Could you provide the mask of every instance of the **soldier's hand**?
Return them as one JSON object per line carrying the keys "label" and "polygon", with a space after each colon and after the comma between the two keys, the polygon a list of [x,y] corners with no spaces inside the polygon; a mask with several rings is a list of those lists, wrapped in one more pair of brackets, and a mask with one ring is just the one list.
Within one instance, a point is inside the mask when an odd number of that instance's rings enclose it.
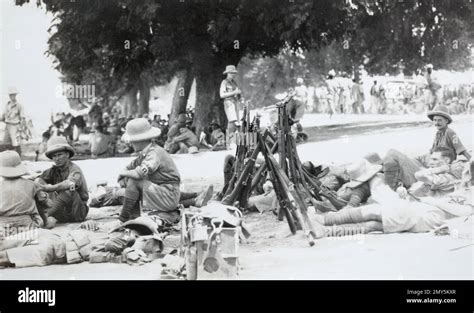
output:
{"label": "soldier's hand", "polygon": [[94,220],[88,220],[90,221],[86,221],[82,223],[81,222],[80,228],[83,229],[91,231],[96,231],[100,228],[99,227],[98,223]]}
{"label": "soldier's hand", "polygon": [[399,187],[398,187],[396,191],[400,198],[402,199],[406,199],[408,195],[407,189],[405,187],[401,186]]}
{"label": "soldier's hand", "polygon": [[122,177],[120,177],[118,183],[119,181],[119,186],[122,188],[126,188],[126,180]]}
{"label": "soldier's hand", "polygon": [[234,92],[234,94],[241,94],[241,91],[238,87]]}

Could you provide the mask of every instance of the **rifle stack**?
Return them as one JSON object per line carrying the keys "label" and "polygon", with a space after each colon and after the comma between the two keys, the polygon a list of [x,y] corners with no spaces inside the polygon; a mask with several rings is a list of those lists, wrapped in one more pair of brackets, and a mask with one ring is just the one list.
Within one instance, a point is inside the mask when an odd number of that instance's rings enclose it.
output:
{"label": "rifle stack", "polygon": [[[278,109],[278,121],[276,131],[272,133],[269,129],[260,130],[258,115],[250,124],[250,119],[247,105],[244,109],[241,132],[247,134],[244,138],[257,138],[252,142],[240,142],[237,147],[232,176],[221,192],[221,203],[228,205],[235,205],[243,209],[247,208],[248,200],[252,191],[260,182],[263,178],[269,176],[273,185],[279,204],[278,216],[280,220],[286,219],[292,234],[302,229],[311,247],[315,244],[314,240],[324,236],[324,229],[320,227],[315,227],[309,218],[307,212],[308,205],[315,200],[321,200],[321,195],[330,198],[331,196],[323,188],[317,178],[307,171],[302,165],[296,149],[296,141],[291,132],[291,125],[292,121],[287,110],[287,105],[292,99],[294,92],[290,91],[287,97],[273,106]],[[259,169],[255,171],[255,163],[259,154],[263,155],[265,162]],[[274,156],[278,152],[278,163]]]}

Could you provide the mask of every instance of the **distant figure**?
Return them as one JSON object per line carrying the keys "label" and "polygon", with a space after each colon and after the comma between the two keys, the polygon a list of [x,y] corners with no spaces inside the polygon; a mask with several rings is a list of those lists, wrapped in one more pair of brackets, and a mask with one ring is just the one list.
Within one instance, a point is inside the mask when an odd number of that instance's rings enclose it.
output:
{"label": "distant figure", "polygon": [[235,79],[237,73],[236,67],[232,65],[228,65],[223,73],[226,77],[222,82],[220,86],[220,96],[224,101],[224,108],[228,121],[228,133],[234,133],[237,129],[237,124],[239,120],[239,102],[241,95],[241,91],[238,87],[237,83]]}
{"label": "distant figure", "polygon": [[94,132],[90,135],[89,142],[92,158],[96,158],[100,156],[104,157],[109,155],[109,149],[114,142],[113,136],[104,133],[104,129],[102,125],[94,125]]}
{"label": "distant figure", "polygon": [[89,111],[88,115],[89,115],[91,122],[92,126],[95,122],[98,125],[102,125],[103,123],[103,111],[101,106],[99,102],[95,102],[97,103],[94,103]]}
{"label": "distant figure", "polygon": [[359,82],[361,81],[354,78],[353,80],[353,84],[351,88],[351,93],[352,109],[353,113],[358,114],[363,114],[365,113],[364,104],[363,105],[364,101],[365,98],[362,86]]}
{"label": "distant figure", "polygon": [[73,116],[70,122],[71,127],[72,125],[73,131],[73,141],[78,141],[81,134],[86,126],[86,123],[83,116],[81,116],[83,115]]}
{"label": "distant figure", "polygon": [[338,83],[335,79],[336,74],[334,70],[330,70],[328,73],[328,77],[327,78],[326,83],[328,94],[328,103],[330,112],[329,113],[331,117],[335,112],[336,114],[336,107],[339,101],[339,90]]}
{"label": "distant figure", "polygon": [[383,87],[383,86],[377,84],[377,80],[374,80],[374,82],[372,86],[370,91],[371,99],[371,105],[369,111],[370,113],[375,114],[380,113],[378,114],[383,114],[387,111],[386,110],[385,91]]}
{"label": "distant figure", "polygon": [[35,156],[35,161],[36,163],[39,159],[39,156],[43,154],[47,149],[47,144],[49,140],[51,137],[51,135],[49,131],[45,131],[42,135],[42,140],[35,151],[36,157]]}
{"label": "distant figure", "polygon": [[16,97],[18,93],[17,89],[11,86],[8,91],[9,97],[10,99],[7,103],[0,117],[0,121],[4,121],[6,125],[5,134],[5,143],[11,144],[14,150],[21,156],[20,137],[19,131],[21,123],[25,123],[25,116],[23,106],[17,101]]}
{"label": "distant figure", "polygon": [[430,92],[430,97],[429,97],[427,102],[428,110],[432,110],[435,106],[439,105],[442,99],[442,86],[434,76],[433,73],[433,66],[432,64],[428,64],[425,68],[426,69],[425,76],[427,83],[427,87]]}

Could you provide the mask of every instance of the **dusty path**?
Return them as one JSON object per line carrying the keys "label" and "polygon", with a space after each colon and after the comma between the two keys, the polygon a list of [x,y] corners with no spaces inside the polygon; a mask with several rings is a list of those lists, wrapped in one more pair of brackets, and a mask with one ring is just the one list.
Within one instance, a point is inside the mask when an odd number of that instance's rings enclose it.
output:
{"label": "dusty path", "polygon": [[[240,261],[241,267],[239,279],[474,279],[474,247],[470,247],[454,251],[449,249],[465,245],[467,241],[448,237],[436,237],[430,234],[419,234],[367,235],[361,238],[323,239],[318,241],[315,247],[310,248],[301,234],[291,236],[286,222],[279,222],[270,212],[263,215],[251,214],[244,217],[252,230],[252,236],[248,243],[240,245]],[[298,149],[301,159],[324,163],[347,163],[372,151],[377,151],[383,156],[388,149],[395,148],[408,154],[415,155],[425,153],[430,147],[436,130],[426,124],[418,125],[411,124],[402,128],[392,127],[385,123],[379,123],[377,130],[370,129],[370,133],[355,131],[347,131],[344,137],[299,145]],[[107,264],[85,264],[9,270],[0,270],[0,279],[159,279],[159,264],[155,262],[144,267],[131,267],[127,265]],[[212,183],[219,187],[222,183],[222,162],[228,151],[173,156],[181,172],[185,190],[200,190],[204,185]],[[116,158],[112,159],[86,160],[76,162],[82,167],[90,186],[100,180],[105,180],[114,185],[117,171],[129,162],[130,158]],[[472,116],[457,117],[451,127],[456,131],[466,147],[471,151],[474,145]],[[43,169],[48,163],[39,162],[30,164],[32,168]],[[420,118],[412,118],[416,123],[424,121]]]}

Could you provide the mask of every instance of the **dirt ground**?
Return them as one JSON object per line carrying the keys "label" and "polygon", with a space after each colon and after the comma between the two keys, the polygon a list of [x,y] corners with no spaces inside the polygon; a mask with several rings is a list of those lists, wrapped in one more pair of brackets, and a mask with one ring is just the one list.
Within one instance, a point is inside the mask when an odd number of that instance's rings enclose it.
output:
{"label": "dirt ground", "polygon": [[[384,280],[411,279],[452,279],[457,280],[474,279],[474,246],[453,250],[473,242],[446,236],[435,236],[431,233],[419,234],[372,234],[363,236],[319,239],[314,247],[310,247],[300,231],[292,237],[286,221],[279,221],[270,211],[263,214],[251,213],[246,215],[245,220],[252,234],[248,241],[240,245],[239,252],[240,270],[236,279],[264,280],[281,279],[326,279],[330,280],[347,279],[380,279]],[[297,146],[300,158],[318,163],[348,163],[370,152],[377,152],[383,157],[388,149],[394,148],[411,155],[426,153],[430,148],[435,131],[423,116],[338,116],[331,121],[325,115],[309,114],[303,121],[303,126],[309,127],[310,142]],[[39,268],[10,269],[0,270],[0,279],[26,280],[37,279],[160,279],[161,263],[157,260],[145,266],[132,266],[117,264],[95,264],[57,265]],[[198,153],[194,155],[173,155],[183,178],[183,191],[200,191],[208,184],[214,184],[217,191],[222,185],[222,165],[225,155],[232,151]],[[131,158],[116,158],[78,161],[88,180],[89,188],[99,181],[106,181],[111,185],[115,185],[117,171],[129,162]],[[458,116],[450,127],[456,131],[468,150],[473,149],[473,116]],[[29,163],[31,169],[43,169],[48,166],[47,162]],[[207,275],[200,278],[218,279],[222,277]],[[332,136],[320,134],[331,132]]]}

